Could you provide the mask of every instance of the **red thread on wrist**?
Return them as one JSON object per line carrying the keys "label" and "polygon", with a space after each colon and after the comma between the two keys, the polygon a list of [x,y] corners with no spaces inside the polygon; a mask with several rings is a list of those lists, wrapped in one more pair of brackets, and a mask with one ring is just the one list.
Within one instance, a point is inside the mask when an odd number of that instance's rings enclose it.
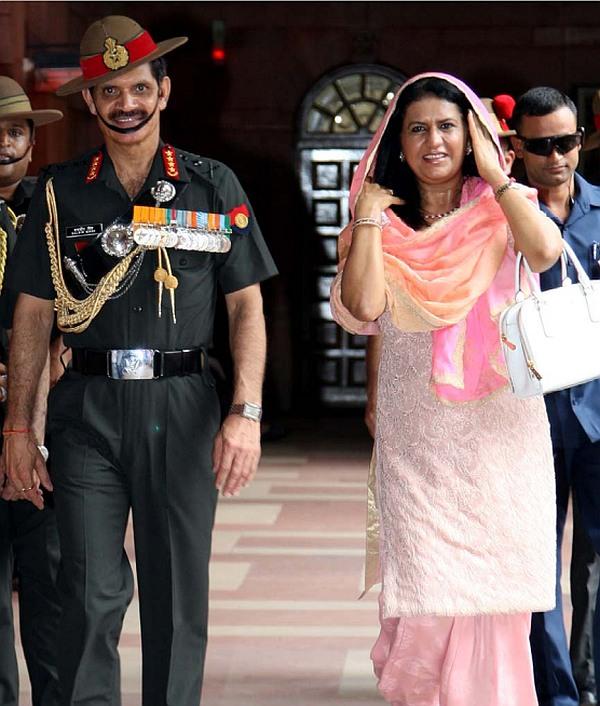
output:
{"label": "red thread on wrist", "polygon": [[31,430],[27,429],[4,429],[2,432],[3,435],[10,435],[25,434],[29,434]]}

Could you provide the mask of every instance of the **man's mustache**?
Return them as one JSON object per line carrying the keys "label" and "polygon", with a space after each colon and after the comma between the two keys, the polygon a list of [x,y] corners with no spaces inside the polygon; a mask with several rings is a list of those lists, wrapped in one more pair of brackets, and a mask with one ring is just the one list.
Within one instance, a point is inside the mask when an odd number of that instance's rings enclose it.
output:
{"label": "man's mustache", "polygon": [[[131,111],[125,111],[117,109],[111,111],[107,118],[104,118],[96,106],[96,113],[98,118],[107,128],[116,133],[123,134],[128,134],[136,132],[140,130],[152,119],[158,108],[159,101],[157,100],[156,104],[152,112],[148,113],[146,110],[138,109]],[[137,123],[128,127],[122,127],[115,123],[118,119],[123,117],[137,119]]]}
{"label": "man's mustache", "polygon": [[144,110],[135,110],[131,111],[113,110],[108,116],[109,121],[116,121],[123,118],[128,119],[134,119],[143,120],[148,116],[148,112]]}

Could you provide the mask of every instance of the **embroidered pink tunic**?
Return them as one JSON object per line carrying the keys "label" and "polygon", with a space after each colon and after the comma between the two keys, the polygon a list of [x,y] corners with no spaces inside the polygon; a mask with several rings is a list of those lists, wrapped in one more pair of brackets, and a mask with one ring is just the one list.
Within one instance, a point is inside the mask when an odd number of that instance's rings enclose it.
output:
{"label": "embroidered pink tunic", "polygon": [[[481,401],[446,405],[430,392],[431,358],[431,333],[403,333],[393,326],[387,313],[378,321],[384,337],[379,372],[376,445],[378,496],[381,529],[380,546],[383,587],[383,616],[458,616],[546,611],[554,606],[555,562],[555,485],[549,428],[543,399],[518,400],[507,387]],[[342,308],[337,287],[337,308]]]}

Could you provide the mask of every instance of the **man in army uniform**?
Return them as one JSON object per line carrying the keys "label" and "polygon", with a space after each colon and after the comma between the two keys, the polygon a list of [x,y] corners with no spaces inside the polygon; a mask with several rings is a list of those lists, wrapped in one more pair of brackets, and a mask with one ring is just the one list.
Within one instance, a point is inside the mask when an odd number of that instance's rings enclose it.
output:
{"label": "man in army uniform", "polygon": [[[0,485],[3,495],[0,507],[0,706],[17,705],[19,690],[18,671],[14,643],[12,600],[13,575],[18,578],[21,639],[29,673],[33,706],[58,704],[56,665],[56,640],[60,609],[56,585],[59,558],[58,537],[54,512],[50,502],[41,513],[27,500],[19,500],[13,485],[4,485],[4,474],[0,470]],[[56,110],[32,110],[29,100],[20,85],[10,77],[0,76],[0,282],[4,303],[9,297],[3,283],[5,272],[11,267],[10,256],[27,210],[36,180],[26,176],[32,156],[36,127],[61,119],[62,113]],[[38,397],[37,413],[33,425],[36,442],[42,445],[44,440],[45,399]],[[0,393],[5,393],[7,346],[7,332],[2,328],[0,348],[3,378]],[[0,416],[4,419],[4,406],[0,404]],[[41,389],[44,398],[47,390]]]}
{"label": "man in army uniform", "polygon": [[[60,637],[59,676],[65,704],[119,703],[118,637],[133,590],[132,574],[123,544],[128,515],[132,509],[141,620],[144,706],[195,706],[200,700],[206,636],[210,540],[217,494],[234,495],[254,477],[260,454],[260,408],[266,346],[260,282],[277,273],[245,195],[233,173],[223,164],[178,150],[160,141],[160,113],[166,108],[171,87],[162,56],[187,40],[181,37],[157,43],[129,17],[110,16],[90,25],[81,42],[81,75],[58,90],[63,95],[80,90],[104,137],[103,146],[77,160],[50,167],[39,181],[16,253],[19,266],[10,282],[19,293],[11,343],[8,415],[4,427],[6,468],[13,487],[38,507],[44,506],[43,490],[54,486],[62,556],[61,588],[64,606]],[[73,351],[72,367],[50,392],[48,420],[53,468],[52,482],[30,435],[32,401],[52,325],[54,303],[66,343]],[[218,400],[204,351],[211,341],[217,284],[225,294],[234,367],[233,404],[221,427]]]}

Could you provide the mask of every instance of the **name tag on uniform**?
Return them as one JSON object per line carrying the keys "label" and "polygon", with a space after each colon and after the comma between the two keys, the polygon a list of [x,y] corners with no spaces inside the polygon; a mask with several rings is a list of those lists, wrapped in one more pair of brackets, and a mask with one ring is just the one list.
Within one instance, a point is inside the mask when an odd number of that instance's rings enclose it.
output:
{"label": "name tag on uniform", "polygon": [[100,235],[103,231],[103,223],[95,223],[93,224],[88,224],[73,226],[68,226],[65,228],[66,238],[75,238],[77,239],[94,237]]}

